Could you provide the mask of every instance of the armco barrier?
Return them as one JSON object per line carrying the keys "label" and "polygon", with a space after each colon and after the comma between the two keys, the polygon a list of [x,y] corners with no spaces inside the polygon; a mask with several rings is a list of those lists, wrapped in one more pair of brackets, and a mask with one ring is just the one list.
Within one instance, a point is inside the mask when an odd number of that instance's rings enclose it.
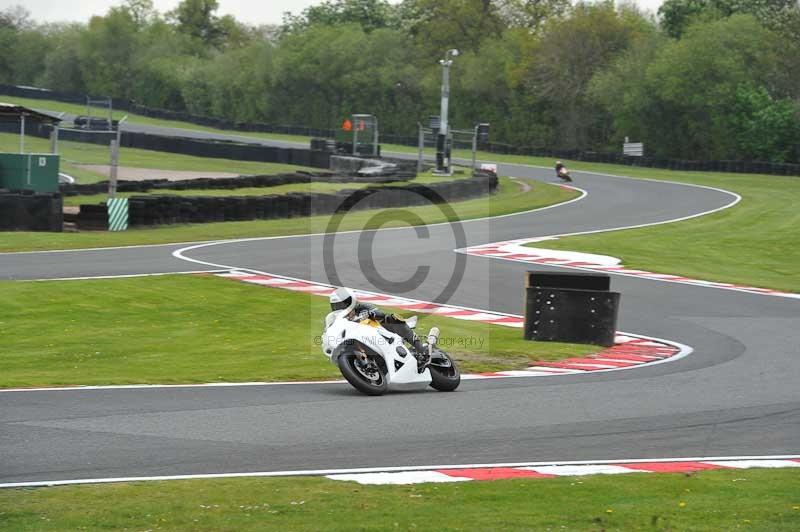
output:
{"label": "armco barrier", "polygon": [[[486,195],[496,190],[498,182],[497,177],[492,175],[479,175],[454,182],[444,182],[427,185],[392,186],[342,190],[332,194],[316,193],[291,193],[280,195],[250,196],[201,197],[168,195],[132,196],[129,201],[129,225],[134,226],[149,226],[182,223],[198,223],[303,217],[348,211],[352,209],[396,208],[454,201]],[[78,227],[82,229],[104,229],[108,226],[105,204],[95,205],[82,205],[78,217]]]}
{"label": "armco barrier", "polygon": [[59,232],[63,230],[62,198],[60,194],[48,193],[38,193],[34,194],[29,191],[0,191],[0,231],[52,231]]}

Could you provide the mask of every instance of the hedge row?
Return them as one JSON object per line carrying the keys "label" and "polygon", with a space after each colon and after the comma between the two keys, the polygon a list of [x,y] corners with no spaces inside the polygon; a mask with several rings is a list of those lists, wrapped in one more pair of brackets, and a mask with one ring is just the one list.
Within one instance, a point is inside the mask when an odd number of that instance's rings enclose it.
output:
{"label": "hedge row", "polygon": [[[153,190],[197,190],[220,189],[234,190],[240,188],[265,188],[291,184],[301,184],[314,182],[331,183],[359,183],[382,184],[404,181],[414,177],[406,175],[384,176],[347,176],[321,172],[304,173],[269,175],[241,176],[232,178],[200,178],[178,181],[172,181],[165,179],[134,181],[117,181],[117,192],[135,192],[144,193]],[[89,184],[63,184],[59,187],[63,196],[71,196],[101,194],[108,192],[108,181]]]}
{"label": "hedge row", "polygon": [[[349,189],[331,193],[291,193],[279,195],[254,196],[206,197],[164,195],[134,196],[129,199],[129,222],[131,226],[147,226],[186,223],[200,223],[265,219],[276,219],[330,214],[355,210],[408,207],[458,201],[486,195],[496,190],[499,179],[493,175],[483,174],[471,178],[425,185],[414,184],[402,186],[371,187],[353,190]],[[107,225],[106,207],[102,205],[81,205],[78,223],[80,229],[104,229]]]}
{"label": "hedge row", "polygon": [[15,191],[0,190],[0,231],[55,231],[59,232],[63,230],[63,201],[60,194],[52,194],[32,193],[28,191],[15,192]]}

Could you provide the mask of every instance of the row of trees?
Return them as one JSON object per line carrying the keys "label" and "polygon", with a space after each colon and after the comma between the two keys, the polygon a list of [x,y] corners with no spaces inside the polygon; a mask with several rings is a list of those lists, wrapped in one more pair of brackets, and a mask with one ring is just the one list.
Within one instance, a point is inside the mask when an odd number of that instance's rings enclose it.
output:
{"label": "row of trees", "polygon": [[333,127],[352,111],[377,114],[385,131],[413,135],[417,121],[437,112],[441,73],[438,60],[449,47],[462,51],[453,68],[452,110],[454,125],[467,128],[479,121],[491,122],[494,141],[545,148],[617,151],[624,136],[645,142],[649,155],[693,159],[745,159],[797,161],[800,154],[800,8],[795,0],[665,0],[657,17],[642,12],[633,4],[614,5],[612,1],[573,4],[567,0],[404,0],[394,5],[385,0],[326,0],[275,26],[252,27],[216,14],[217,0],[183,0],[172,13],[156,13],[150,0],[129,0],[84,24],[37,24],[22,7],[0,12],[0,82],[42,86],[59,90],[129,98],[145,105],[237,120]]}

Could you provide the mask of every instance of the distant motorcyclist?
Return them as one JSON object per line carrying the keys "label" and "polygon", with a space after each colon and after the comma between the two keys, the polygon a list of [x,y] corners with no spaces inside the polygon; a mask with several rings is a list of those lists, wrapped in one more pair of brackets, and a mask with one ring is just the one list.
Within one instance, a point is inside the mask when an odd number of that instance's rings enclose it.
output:
{"label": "distant motorcyclist", "polygon": [[364,319],[371,319],[381,324],[385,329],[402,337],[406,342],[412,346],[412,353],[421,365],[429,363],[429,356],[427,350],[419,338],[401,317],[395,314],[382,312],[376,305],[359,302],[354,291],[349,288],[342,287],[334,291],[330,296],[330,303],[332,311],[344,311],[346,317],[353,321],[360,321]]}
{"label": "distant motorcyclist", "polygon": [[571,182],[572,180],[567,169],[563,163],[560,160],[556,162],[555,169],[557,177],[567,182]]}

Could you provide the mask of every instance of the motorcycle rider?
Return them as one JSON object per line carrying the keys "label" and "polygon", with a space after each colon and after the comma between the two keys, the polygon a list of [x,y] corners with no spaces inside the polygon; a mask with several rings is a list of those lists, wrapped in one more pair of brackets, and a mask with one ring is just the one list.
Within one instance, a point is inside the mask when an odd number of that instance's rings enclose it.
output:
{"label": "motorcycle rider", "polygon": [[566,168],[564,164],[560,160],[556,162],[555,169],[557,176],[561,179],[565,181],[572,181]]}
{"label": "motorcycle rider", "polygon": [[360,321],[364,319],[371,319],[376,321],[387,330],[400,336],[412,347],[412,352],[421,367],[425,366],[429,361],[428,351],[419,338],[401,317],[393,313],[388,314],[380,310],[377,306],[367,303],[359,302],[354,291],[350,288],[342,287],[335,290],[329,297],[332,311],[344,311],[347,318],[353,321]]}

